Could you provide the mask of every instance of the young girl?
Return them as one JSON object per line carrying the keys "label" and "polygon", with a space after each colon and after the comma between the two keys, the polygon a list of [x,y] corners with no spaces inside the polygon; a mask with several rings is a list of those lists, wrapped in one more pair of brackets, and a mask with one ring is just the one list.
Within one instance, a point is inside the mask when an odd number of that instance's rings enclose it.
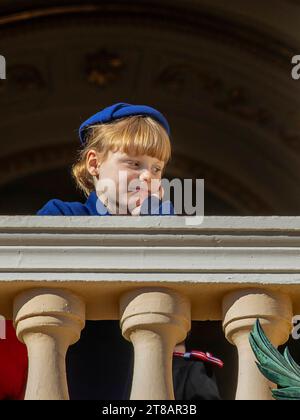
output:
{"label": "young girl", "polygon": [[[36,215],[64,215],[69,216],[76,215],[91,216],[128,215],[136,216],[147,213],[143,212],[143,205],[148,197],[157,197],[157,207],[154,214],[165,215],[175,214],[171,203],[162,201],[164,192],[160,183],[161,179],[171,155],[170,130],[167,120],[160,112],[153,108],[148,106],[117,103],[98,112],[82,124],[79,130],[79,137],[82,145],[77,162],[73,165],[72,173],[78,188],[82,190],[87,198],[86,203],[74,202],[66,202],[59,199],[53,199],[49,201],[38,211]],[[27,376],[27,356],[26,347],[18,341],[10,321],[6,324],[9,332],[6,340],[0,340],[0,399],[22,399]],[[94,347],[93,342],[99,334],[99,329],[97,323],[87,321],[84,335],[90,338],[87,347],[90,355]],[[89,354],[81,357],[75,357],[77,365],[89,359]],[[118,325],[114,324],[111,329],[115,328],[119,331],[110,331],[111,335],[121,334]],[[151,205],[148,214],[153,214]]]}
{"label": "young girl", "polygon": [[169,137],[170,131],[168,123],[162,114],[153,108],[147,106],[133,105],[119,103],[105,109],[94,115],[81,125],[79,135],[82,145],[78,160],[73,167],[73,175],[78,186],[88,198],[85,204],[64,202],[56,199],[50,201],[36,214],[41,215],[139,215],[144,201],[150,196],[155,196],[159,199],[157,213],[161,215],[174,214],[174,210],[170,202],[161,202],[164,193],[160,182],[171,155],[171,146]]}

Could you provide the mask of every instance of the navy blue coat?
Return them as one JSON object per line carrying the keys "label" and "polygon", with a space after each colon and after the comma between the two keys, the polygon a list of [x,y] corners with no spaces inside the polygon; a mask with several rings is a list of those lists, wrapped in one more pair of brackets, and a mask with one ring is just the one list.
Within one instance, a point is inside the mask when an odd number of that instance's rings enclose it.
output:
{"label": "navy blue coat", "polygon": [[[37,215],[50,215],[81,216],[112,216],[98,197],[95,191],[92,191],[84,204],[79,202],[65,202],[59,199],[53,199],[47,202],[37,213]],[[160,201],[159,210],[159,215],[174,215],[174,209],[171,202],[167,201],[164,202]],[[96,206],[97,200],[99,200],[97,208]]]}

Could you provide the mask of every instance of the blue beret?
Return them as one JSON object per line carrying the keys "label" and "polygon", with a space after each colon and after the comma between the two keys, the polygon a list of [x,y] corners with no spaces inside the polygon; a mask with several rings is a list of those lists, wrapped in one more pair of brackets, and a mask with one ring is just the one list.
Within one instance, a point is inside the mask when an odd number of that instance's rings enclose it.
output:
{"label": "blue beret", "polygon": [[165,117],[160,112],[153,108],[149,106],[141,105],[133,105],[125,103],[117,103],[102,110],[92,116],[84,122],[81,125],[79,129],[79,138],[83,146],[85,142],[86,131],[90,125],[97,124],[107,123],[121,118],[130,116],[135,115],[146,115],[151,117],[160,123],[164,127],[170,137],[170,128],[168,123]]}

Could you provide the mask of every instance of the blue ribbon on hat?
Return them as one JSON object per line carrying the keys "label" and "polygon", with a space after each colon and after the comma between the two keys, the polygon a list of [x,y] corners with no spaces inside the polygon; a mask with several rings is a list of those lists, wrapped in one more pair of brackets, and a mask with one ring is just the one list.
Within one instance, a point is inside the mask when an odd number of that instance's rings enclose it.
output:
{"label": "blue ribbon on hat", "polygon": [[92,116],[84,122],[81,125],[79,129],[79,135],[82,146],[85,144],[86,131],[89,126],[96,124],[101,124],[110,122],[121,118],[130,116],[135,115],[145,115],[151,117],[157,121],[164,127],[170,137],[170,128],[168,122],[161,112],[149,106],[143,105],[133,105],[125,103],[118,103],[103,109],[97,113]]}

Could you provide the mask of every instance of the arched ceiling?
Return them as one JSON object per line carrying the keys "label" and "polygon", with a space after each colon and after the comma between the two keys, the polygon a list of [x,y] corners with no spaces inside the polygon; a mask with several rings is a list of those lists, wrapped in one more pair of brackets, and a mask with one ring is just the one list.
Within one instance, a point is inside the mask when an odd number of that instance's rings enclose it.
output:
{"label": "arched ceiling", "polygon": [[172,128],[173,156],[168,175],[188,178],[204,176],[207,189],[217,198],[240,214],[298,214],[300,209],[299,183],[300,179],[300,83],[291,79],[291,57],[300,53],[300,2],[296,0],[251,1],[251,2],[211,0],[159,1],[29,1],[5,1],[0,1],[0,53],[7,58],[7,80],[0,81],[1,137],[0,164],[0,188],[33,174],[69,165],[73,160],[77,145],[77,130],[79,123],[96,110],[117,101],[144,103],[158,107],[167,117]]}

